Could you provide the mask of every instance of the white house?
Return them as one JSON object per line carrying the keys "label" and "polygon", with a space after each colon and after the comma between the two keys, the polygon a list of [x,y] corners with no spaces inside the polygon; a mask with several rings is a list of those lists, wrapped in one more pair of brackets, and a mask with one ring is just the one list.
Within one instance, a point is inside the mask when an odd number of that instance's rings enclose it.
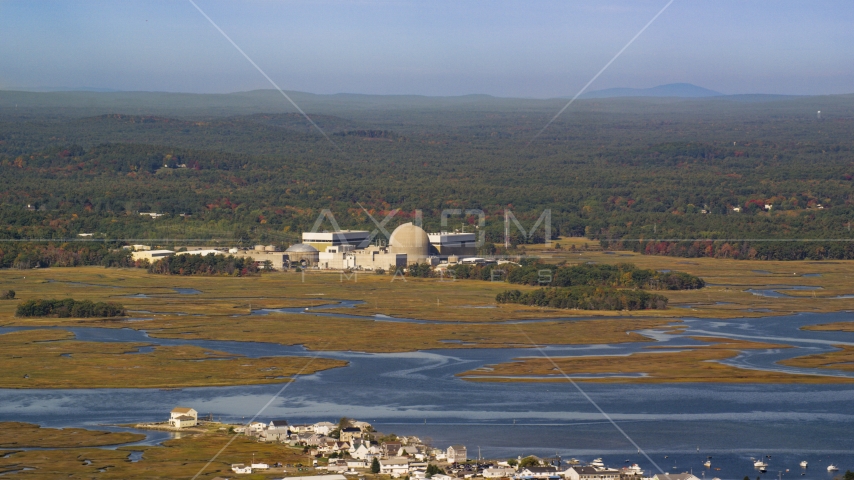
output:
{"label": "white house", "polygon": [[252,472],[252,468],[251,466],[247,466],[243,464],[232,464],[231,466],[231,470],[236,474],[251,474]]}
{"label": "white house", "polygon": [[619,480],[620,476],[620,472],[618,470],[608,469],[604,469],[588,466],[573,466],[560,474],[568,480]]}
{"label": "white house", "polygon": [[405,457],[391,457],[379,460],[380,466],[380,473],[390,475],[396,478],[408,474],[409,470],[409,460]]}
{"label": "white house", "polygon": [[653,478],[653,480],[699,480],[699,478],[690,473],[685,472],[680,474],[666,474],[668,473],[660,474],[656,474]]}
{"label": "white house", "polygon": [[462,463],[466,462],[467,458],[467,451],[465,445],[451,445],[447,450],[446,455],[448,463]]}
{"label": "white house", "polygon": [[511,478],[515,475],[516,471],[514,468],[508,466],[506,467],[491,467],[483,470],[482,476],[485,478]]}
{"label": "white house", "polygon": [[547,479],[551,477],[558,476],[558,470],[556,467],[548,466],[530,466],[522,469],[516,474],[517,478],[526,478]]}
{"label": "white house", "polygon": [[431,480],[455,480],[455,478],[445,474],[436,474],[431,477]]}
{"label": "white house", "polygon": [[366,461],[362,459],[348,458],[346,462],[348,469],[365,468],[369,467]]}
{"label": "white house", "polygon": [[251,465],[251,469],[258,470],[266,470],[270,468],[268,464],[264,463],[252,463]]}
{"label": "white house", "polygon": [[331,432],[337,428],[337,426],[330,422],[320,422],[313,425],[314,432],[321,435],[328,436]]}
{"label": "white house", "polygon": [[191,408],[178,406],[174,408],[170,413],[169,424],[176,428],[192,427],[197,425],[198,413],[197,411]]}

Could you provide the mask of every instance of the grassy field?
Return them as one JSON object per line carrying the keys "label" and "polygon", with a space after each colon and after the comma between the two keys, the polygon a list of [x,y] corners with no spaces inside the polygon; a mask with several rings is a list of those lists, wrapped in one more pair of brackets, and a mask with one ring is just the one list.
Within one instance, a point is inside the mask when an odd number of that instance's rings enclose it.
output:
{"label": "grassy field", "polygon": [[0,335],[3,367],[0,371],[0,384],[4,388],[150,388],[243,385],[287,382],[298,373],[307,374],[326,369],[345,366],[346,362],[322,358],[286,357],[249,358],[208,350],[193,346],[159,346],[148,352],[138,353],[139,349],[148,345],[141,343],[107,343],[75,341],[71,332],[60,330],[24,330]]}
{"label": "grassy field", "polygon": [[[85,448],[70,448],[22,451],[0,450],[0,473],[16,471],[15,478],[58,478],[87,479],[91,478],[118,479],[191,478],[234,437],[214,425],[205,432],[167,441],[160,446],[136,446],[113,449]],[[243,436],[238,436],[211,465],[207,467],[199,478],[209,479],[217,476],[234,477],[229,466],[234,463],[250,463],[254,457],[256,461],[272,464],[276,462],[295,465],[299,463],[310,465],[310,458],[301,451],[278,444],[259,443]],[[268,473],[242,476],[247,479],[282,477],[284,475],[315,474],[313,469],[304,472],[291,467],[287,472],[282,469],[272,470]],[[121,435],[95,431],[77,430],[77,434],[97,439],[109,435]],[[129,461],[130,451],[142,451],[142,458],[136,462]],[[15,428],[20,424],[0,424],[0,433]]]}
{"label": "grassy field", "polygon": [[839,370],[846,371],[854,371],[854,347],[842,345],[839,345],[840,350],[824,353],[793,358],[784,360],[778,363],[782,365],[805,368],[818,368]]}
{"label": "grassy field", "polygon": [[[370,273],[358,273],[348,278],[336,272],[277,273],[254,277],[188,277],[151,275],[139,269],[67,268],[22,271],[16,270],[0,271],[0,289],[14,289],[21,299],[70,297],[81,299],[120,301],[136,316],[145,316],[149,313],[215,316],[242,314],[261,308],[308,307],[340,299],[359,300],[365,303],[340,312],[366,316],[379,314],[397,317],[456,322],[485,322],[574,316],[581,317],[659,317],[676,318],[687,315],[704,318],[754,317],[802,312],[824,312],[854,309],[854,298],[834,298],[854,293],[854,261],[796,262],[743,261],[722,259],[687,259],[642,255],[626,252],[607,253],[593,250],[545,250],[539,245],[530,245],[527,250],[549,262],[583,263],[589,261],[604,263],[631,262],[643,268],[684,271],[701,277],[710,285],[702,290],[662,292],[670,299],[670,309],[658,311],[575,311],[502,304],[496,305],[495,294],[511,288],[534,289],[501,282],[398,278]],[[745,290],[752,288],[764,288],[776,285],[794,285],[822,288],[814,291],[783,291],[790,297],[776,298],[757,296]],[[0,324],[15,322],[13,315],[16,301],[0,301]],[[197,295],[181,295],[174,288],[192,288],[203,292]]]}
{"label": "grassy field", "polygon": [[[752,349],[787,348],[787,346],[709,337],[691,337],[697,340],[710,342],[710,345],[678,349],[673,352],[644,352],[621,356],[555,357],[551,359],[543,357],[527,357],[458,374],[466,380],[503,382],[512,381],[557,382],[568,382],[564,374],[580,382],[617,383],[674,383],[697,382],[730,383],[854,383],[852,378],[829,377],[817,375],[800,375],[738,368],[718,362],[737,356],[741,350]],[[595,378],[573,377],[580,374],[589,375],[628,375],[621,377],[605,377]]]}
{"label": "grassy field", "polygon": [[73,448],[117,445],[141,441],[147,437],[143,434],[124,432],[95,431],[77,428],[66,428],[62,429],[48,428],[42,428],[38,425],[19,422],[0,422],[0,448],[7,449],[39,447],[44,448]]}

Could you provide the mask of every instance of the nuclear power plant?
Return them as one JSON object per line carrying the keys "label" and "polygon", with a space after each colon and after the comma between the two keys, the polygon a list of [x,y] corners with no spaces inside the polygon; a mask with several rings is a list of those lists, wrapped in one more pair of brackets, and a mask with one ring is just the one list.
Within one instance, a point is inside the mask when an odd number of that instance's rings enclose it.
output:
{"label": "nuclear power plant", "polygon": [[342,270],[373,270],[400,267],[420,263],[438,264],[443,261],[454,261],[476,254],[476,233],[444,232],[428,234],[423,228],[410,222],[399,226],[391,233],[388,246],[370,245],[371,232],[365,231],[345,230],[334,232],[303,232],[302,243],[293,245],[286,250],[291,266],[298,266]]}

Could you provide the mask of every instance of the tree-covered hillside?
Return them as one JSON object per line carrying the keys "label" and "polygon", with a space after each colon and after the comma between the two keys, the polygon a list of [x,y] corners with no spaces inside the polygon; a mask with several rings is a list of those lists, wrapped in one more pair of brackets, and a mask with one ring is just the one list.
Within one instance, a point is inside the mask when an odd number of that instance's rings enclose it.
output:
{"label": "tree-covered hillside", "polygon": [[[807,251],[784,256],[854,256],[847,243],[852,212],[854,96],[802,98],[608,99],[578,101],[540,137],[528,143],[566,100],[515,100],[468,96],[455,99],[306,97],[313,118],[338,146],[333,146],[297,113],[284,111],[279,98],[264,110],[256,92],[225,100],[203,95],[171,104],[154,96],[148,112],[138,95],[86,94],[92,104],[52,94],[0,92],[0,236],[7,239],[218,239],[227,243],[293,243],[300,231],[310,229],[323,209],[330,209],[342,228],[374,228],[362,205],[380,222],[390,210],[401,209],[386,228],[411,220],[419,208],[428,230],[439,229],[444,209],[484,210],[488,239],[502,242],[504,211],[508,208],[529,229],[545,209],[551,209],[552,235],[584,235],[609,241],[609,245],[652,253],[770,258],[787,242],[758,243],[757,239],[832,239],[846,242],[812,242]],[[478,217],[451,215],[448,229],[475,225]],[[527,240],[513,227],[514,242],[542,240],[543,229]],[[248,113],[238,99],[245,98],[256,110]],[[140,212],[164,213],[163,217],[140,216]],[[51,112],[50,104],[66,102]]]}

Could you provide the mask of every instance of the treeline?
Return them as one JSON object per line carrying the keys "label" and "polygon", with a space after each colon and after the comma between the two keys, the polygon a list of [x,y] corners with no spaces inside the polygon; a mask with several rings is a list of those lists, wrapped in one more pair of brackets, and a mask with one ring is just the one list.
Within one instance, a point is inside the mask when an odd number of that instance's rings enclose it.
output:
{"label": "treeline", "polygon": [[682,272],[663,272],[647,269],[641,269],[632,264],[624,263],[614,265],[602,264],[586,264],[571,266],[556,266],[533,262],[520,266],[510,264],[500,265],[456,265],[447,268],[455,279],[504,280],[516,284],[558,287],[592,286],[597,287],[647,289],[658,290],[687,290],[703,288],[706,284],[701,278]]}
{"label": "treeline", "polygon": [[499,303],[510,303],[553,308],[591,310],[632,310],[663,309],[667,307],[668,300],[664,295],[652,294],[642,290],[628,290],[587,286],[574,286],[571,287],[543,288],[524,293],[518,290],[508,290],[497,295],[495,300]]}
{"label": "treeline", "polygon": [[241,276],[254,275],[260,272],[259,267],[252,258],[243,258],[231,256],[211,254],[203,255],[181,254],[163,258],[152,263],[148,269],[149,273],[173,275],[220,275]]}
{"label": "treeline", "polygon": [[36,299],[25,301],[18,305],[15,316],[22,317],[48,317],[52,316],[64,318],[114,317],[127,315],[125,309],[121,304],[106,302],[94,302],[87,300],[78,301],[70,298],[58,300],[52,299]]}
{"label": "treeline", "polygon": [[832,241],[823,240],[789,241],[749,241],[737,242],[712,240],[688,242],[664,241],[600,241],[604,250],[629,250],[649,255],[659,255],[690,258],[708,257],[753,260],[847,260],[854,259],[854,237],[850,240]]}
{"label": "treeline", "polygon": [[50,243],[2,242],[0,246],[0,268],[15,268],[22,269],[56,267],[70,267],[92,265],[99,265],[107,267],[129,267],[138,266],[131,257],[130,251],[117,248],[113,245],[108,245],[101,243]]}
{"label": "treeline", "polygon": [[[65,115],[51,119],[0,112],[0,178],[7,187],[0,191],[0,239],[72,238],[81,233],[103,234],[105,238],[233,239],[238,244],[297,242],[301,231],[310,229],[323,209],[330,208],[341,228],[375,228],[367,213],[378,219],[397,210],[387,229],[410,220],[420,208],[427,231],[440,230],[443,210],[459,210],[450,219],[452,228],[466,227],[486,233],[486,255],[492,242],[503,243],[505,209],[511,210],[527,233],[510,224],[511,245],[542,242],[543,226],[530,230],[547,208],[551,213],[551,233],[626,242],[626,247],[648,253],[629,239],[758,238],[851,238],[848,222],[854,217],[854,141],[849,133],[853,125],[854,98],[839,96],[832,99],[837,118],[823,122],[804,117],[800,100],[752,103],[707,101],[709,109],[697,109],[694,103],[635,99],[585,103],[584,114],[558,119],[533,144],[528,142],[553,115],[553,109],[525,104],[460,107],[450,119],[445,108],[392,106],[349,110],[346,118],[311,114],[344,153],[340,152],[298,114],[266,114],[175,119],[149,115],[102,115],[78,120]],[[848,250],[826,245],[823,252],[808,243],[799,248],[732,245],[710,254],[736,258],[764,258],[847,258]],[[709,255],[689,244],[676,246],[671,255]],[[160,218],[140,217],[139,212],[166,213]],[[484,212],[485,226],[477,225],[479,218],[475,210]]]}

